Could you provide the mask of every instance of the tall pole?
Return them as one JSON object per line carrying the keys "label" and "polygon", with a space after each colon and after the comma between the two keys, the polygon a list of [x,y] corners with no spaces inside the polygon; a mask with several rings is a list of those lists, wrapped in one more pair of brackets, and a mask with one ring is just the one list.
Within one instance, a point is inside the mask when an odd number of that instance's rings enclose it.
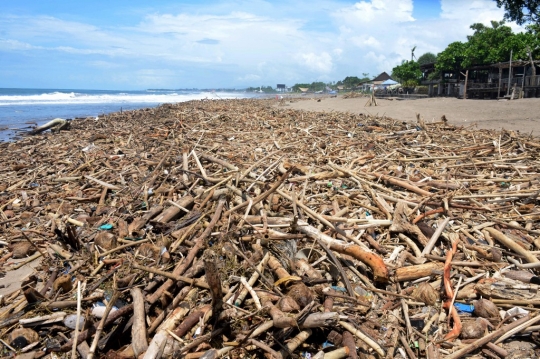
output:
{"label": "tall pole", "polygon": [[497,98],[500,98],[500,93],[502,81],[502,67],[499,67],[499,80],[498,89]]}
{"label": "tall pole", "polygon": [[469,70],[466,70],[465,80],[464,87],[463,99],[465,100],[467,97],[467,90],[468,78],[468,74]]}
{"label": "tall pole", "polygon": [[511,78],[512,68],[512,58],[513,50],[511,50],[509,65],[509,76],[507,92],[507,97],[510,93]]}

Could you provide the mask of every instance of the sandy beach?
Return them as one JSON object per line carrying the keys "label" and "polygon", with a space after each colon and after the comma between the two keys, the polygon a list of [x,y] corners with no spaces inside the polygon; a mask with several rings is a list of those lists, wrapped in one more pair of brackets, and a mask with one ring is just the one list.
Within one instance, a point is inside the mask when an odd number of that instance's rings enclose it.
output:
{"label": "sandy beach", "polygon": [[329,97],[309,99],[288,103],[291,108],[318,111],[342,111],[360,113],[368,113],[374,115],[384,116],[405,121],[416,121],[416,112],[420,114],[427,122],[440,120],[441,116],[445,115],[450,124],[468,126],[475,125],[479,128],[486,129],[502,129],[526,132],[531,132],[537,136],[540,132],[540,98],[533,98],[508,101],[482,100],[462,100],[454,98],[430,98],[414,100],[399,100],[377,99],[379,105],[375,107],[365,107],[368,98],[364,97],[347,99],[340,96],[333,98]]}

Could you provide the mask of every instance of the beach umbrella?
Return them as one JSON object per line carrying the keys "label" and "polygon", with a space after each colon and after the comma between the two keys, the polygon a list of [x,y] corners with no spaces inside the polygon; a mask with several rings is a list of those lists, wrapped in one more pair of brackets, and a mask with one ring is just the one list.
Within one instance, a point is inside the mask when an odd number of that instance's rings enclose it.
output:
{"label": "beach umbrella", "polygon": [[395,81],[391,79],[389,79],[381,83],[381,85],[394,85],[398,83],[398,82]]}

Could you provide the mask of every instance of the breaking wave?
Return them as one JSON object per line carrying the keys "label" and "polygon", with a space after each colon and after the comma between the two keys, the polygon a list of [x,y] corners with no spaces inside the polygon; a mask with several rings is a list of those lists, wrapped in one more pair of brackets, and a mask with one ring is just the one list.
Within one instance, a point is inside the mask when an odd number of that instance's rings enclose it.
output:
{"label": "breaking wave", "polygon": [[127,92],[105,93],[59,92],[55,91],[51,92],[38,94],[28,94],[0,95],[0,106],[13,105],[58,105],[81,104],[98,104],[115,103],[119,104],[140,103],[154,104],[182,102],[186,101],[204,99],[221,99],[242,98],[246,96],[241,93],[232,93],[196,92],[185,93],[177,92],[149,92],[131,93]]}

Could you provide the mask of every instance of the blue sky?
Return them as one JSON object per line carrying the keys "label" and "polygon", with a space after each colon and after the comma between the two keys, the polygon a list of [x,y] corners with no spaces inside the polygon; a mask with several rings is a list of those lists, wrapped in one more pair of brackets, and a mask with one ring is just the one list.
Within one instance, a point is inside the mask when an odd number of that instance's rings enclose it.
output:
{"label": "blue sky", "polygon": [[404,59],[410,59],[410,49],[415,46],[417,57],[426,52],[440,53],[449,42],[465,40],[471,23],[502,19],[503,13],[492,0],[364,0],[360,1],[328,0],[265,1],[259,0],[191,1],[94,0],[90,1],[46,0],[0,1],[0,87],[106,89],[187,88],[243,87],[319,81],[336,81],[348,76],[376,75],[383,71],[389,72]]}

